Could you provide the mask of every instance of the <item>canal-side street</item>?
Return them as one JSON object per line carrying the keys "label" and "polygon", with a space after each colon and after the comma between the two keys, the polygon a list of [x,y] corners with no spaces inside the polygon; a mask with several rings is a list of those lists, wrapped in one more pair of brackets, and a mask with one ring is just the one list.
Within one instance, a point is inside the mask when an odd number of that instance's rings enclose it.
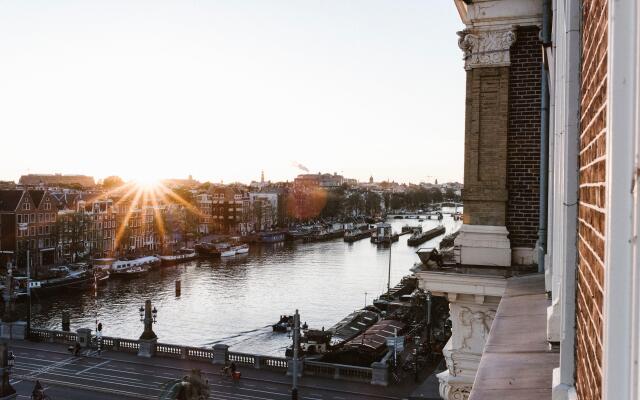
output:
{"label": "canal-side street", "polygon": [[[368,304],[386,290],[389,248],[377,247],[367,239],[350,244],[337,240],[314,243],[284,243],[252,247],[249,254],[222,260],[189,262],[178,266],[163,268],[142,278],[127,280],[112,279],[106,285],[99,287],[97,299],[91,290],[62,293],[43,302],[34,299],[33,314],[34,326],[59,330],[63,311],[70,312],[72,330],[82,327],[94,328],[96,317],[103,325],[103,335],[137,339],[142,329],[137,308],[149,298],[158,309],[158,321],[154,329],[162,343],[178,343],[183,345],[208,346],[219,342],[231,345],[233,350],[281,356],[291,341],[286,334],[272,332],[271,325],[278,320],[279,315],[291,313],[298,307],[302,319],[314,328],[330,327],[352,311],[363,307],[366,299]],[[407,236],[403,236],[393,245],[391,277],[392,286],[404,276],[418,259],[414,252],[417,248],[406,246]],[[395,231],[399,232],[404,224],[418,225],[418,220],[390,220]],[[460,223],[445,215],[444,223],[448,233],[458,228]],[[438,221],[428,220],[421,223],[425,230],[438,225]],[[417,247],[428,247],[437,244],[441,236]],[[176,297],[175,280],[181,280],[181,295]]]}

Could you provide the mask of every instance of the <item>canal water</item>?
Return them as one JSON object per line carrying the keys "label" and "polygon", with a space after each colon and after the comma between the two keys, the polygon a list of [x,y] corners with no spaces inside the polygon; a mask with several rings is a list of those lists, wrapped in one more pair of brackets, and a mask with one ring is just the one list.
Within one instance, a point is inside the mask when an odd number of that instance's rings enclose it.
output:
{"label": "canal water", "polygon": [[[195,261],[153,271],[144,277],[128,280],[112,279],[98,289],[97,298],[91,290],[62,293],[41,302],[34,298],[33,319],[34,326],[60,330],[62,312],[70,312],[72,330],[83,327],[95,328],[96,317],[103,325],[103,335],[137,339],[143,328],[139,318],[139,307],[149,298],[158,311],[157,322],[153,327],[160,342],[196,346],[210,346],[216,343],[228,343],[233,351],[282,356],[285,348],[292,342],[285,334],[272,332],[271,325],[276,322],[281,314],[292,314],[296,308],[311,328],[330,327],[354,310],[361,308],[386,290],[388,269],[389,249],[375,246],[367,238],[349,245],[341,239],[314,243],[282,243],[271,245],[253,245],[249,254],[213,261]],[[392,245],[391,264],[391,286],[395,285],[419,259],[415,253],[416,248],[407,245],[408,234]],[[459,228],[460,222],[446,215],[443,221],[448,233]],[[395,231],[399,232],[404,224],[418,225],[418,220],[390,220]],[[436,226],[439,221],[427,220],[421,223],[426,230]],[[419,246],[426,247],[437,245],[442,236]],[[175,280],[181,280],[181,295],[176,297]]]}

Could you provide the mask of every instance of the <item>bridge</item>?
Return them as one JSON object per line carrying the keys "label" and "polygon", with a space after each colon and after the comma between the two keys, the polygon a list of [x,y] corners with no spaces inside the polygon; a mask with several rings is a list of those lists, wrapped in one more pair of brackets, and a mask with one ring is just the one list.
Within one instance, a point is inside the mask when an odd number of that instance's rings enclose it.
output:
{"label": "bridge", "polygon": [[[159,399],[169,384],[186,375],[194,368],[200,369],[208,381],[212,399],[226,400],[237,399],[265,400],[290,398],[291,380],[291,359],[232,352],[224,345],[217,345],[212,348],[182,346],[157,343],[151,357],[141,356],[141,340],[106,337],[101,338],[100,351],[89,343],[98,343],[88,329],[71,332],[40,329],[32,329],[30,340],[8,340],[8,346],[15,356],[15,364],[10,371],[10,383],[21,397],[30,395],[36,380],[44,386],[47,394],[52,400],[61,399],[75,400],[86,399]],[[370,368],[309,361],[303,361],[299,398],[312,400],[377,399],[400,400],[408,397],[416,387],[412,379],[406,379],[399,384],[387,386],[389,373],[385,362]],[[225,359],[236,363],[242,376],[239,382],[234,382],[220,372]],[[77,342],[86,343],[78,357],[71,355],[67,348]]]}
{"label": "bridge", "polygon": [[[387,217],[392,218],[400,217],[405,218],[418,218],[423,217],[427,219],[431,219],[429,217],[436,215],[439,213],[444,214],[453,214],[462,212],[463,203],[457,202],[441,202],[439,203],[433,203],[429,205],[430,208],[434,208],[438,209],[434,211],[410,212],[403,212],[391,213],[387,214]],[[443,206],[444,207],[454,208],[454,210],[448,211],[442,211]]]}

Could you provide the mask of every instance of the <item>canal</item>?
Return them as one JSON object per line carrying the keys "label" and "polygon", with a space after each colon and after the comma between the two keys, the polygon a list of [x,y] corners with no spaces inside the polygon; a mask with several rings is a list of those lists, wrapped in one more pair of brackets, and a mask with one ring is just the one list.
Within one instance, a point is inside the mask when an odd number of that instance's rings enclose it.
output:
{"label": "canal", "polygon": [[[162,268],[138,279],[124,280],[112,279],[98,289],[97,298],[91,290],[63,293],[41,300],[33,298],[33,322],[35,326],[51,329],[61,329],[62,312],[70,312],[72,330],[84,327],[95,329],[96,318],[103,323],[103,335],[137,339],[142,330],[138,309],[149,298],[158,310],[157,323],[153,326],[160,342],[197,346],[210,346],[216,343],[226,343],[235,351],[281,356],[291,341],[286,334],[272,332],[271,325],[276,322],[281,314],[292,314],[296,308],[300,311],[301,321],[305,321],[313,328],[330,327],[351,312],[365,306],[365,292],[367,305],[386,290],[388,269],[389,249],[377,247],[367,239],[350,244],[337,240],[314,243],[282,243],[271,245],[253,245],[249,254],[221,260],[189,262],[178,266]],[[395,285],[419,259],[415,253],[416,248],[407,246],[408,234],[392,245],[391,286]],[[398,233],[404,224],[418,225],[418,220],[389,220]],[[448,233],[459,228],[461,221],[454,222],[450,216],[445,216],[444,223]],[[427,220],[421,223],[424,229],[430,229],[439,223],[434,220]],[[181,280],[181,295],[176,297],[175,280]],[[442,236],[419,246],[428,247],[437,244]]]}

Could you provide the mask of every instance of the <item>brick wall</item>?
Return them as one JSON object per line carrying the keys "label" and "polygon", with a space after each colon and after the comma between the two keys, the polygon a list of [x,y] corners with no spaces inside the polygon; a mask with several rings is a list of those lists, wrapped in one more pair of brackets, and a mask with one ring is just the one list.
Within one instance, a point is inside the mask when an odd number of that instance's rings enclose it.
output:
{"label": "brick wall", "polygon": [[605,223],[605,202],[606,180],[605,168],[606,150],[607,74],[608,0],[583,1],[582,53],[580,130],[578,234],[578,265],[576,303],[576,388],[580,400],[601,399],[602,377],[602,322],[603,306]]}
{"label": "brick wall", "polygon": [[507,193],[506,188],[506,165],[508,121],[507,113],[509,97],[509,67],[484,67],[467,70],[465,125],[465,150],[464,175],[465,187],[463,193],[465,207],[464,224],[505,226],[505,221]]}
{"label": "brick wall", "polygon": [[534,248],[537,240],[539,210],[540,128],[541,65],[542,61],[541,44],[538,36],[539,28],[534,27],[520,27],[517,31],[517,39],[511,49],[511,63],[509,81],[509,122],[507,144],[507,187],[509,200],[507,204],[506,225],[509,232],[512,247]]}

